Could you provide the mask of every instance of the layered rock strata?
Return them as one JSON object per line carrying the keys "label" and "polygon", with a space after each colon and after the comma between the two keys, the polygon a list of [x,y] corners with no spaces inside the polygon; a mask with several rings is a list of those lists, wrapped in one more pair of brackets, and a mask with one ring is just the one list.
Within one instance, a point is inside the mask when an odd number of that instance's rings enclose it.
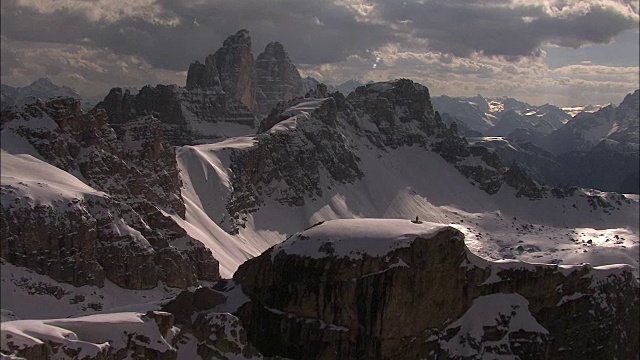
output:
{"label": "layered rock strata", "polygon": [[361,359],[436,358],[469,359],[500,356],[542,359],[604,358],[633,358],[638,356],[638,325],[639,313],[638,284],[630,266],[623,265],[593,268],[587,265],[567,266],[529,264],[516,261],[489,262],[472,254],[465,245],[462,233],[451,227],[426,223],[418,224],[405,220],[363,220],[335,220],[319,224],[295,235],[241,266],[234,276],[250,300],[237,311],[249,333],[249,339],[265,355],[301,359]]}
{"label": "layered rock strata", "polygon": [[[111,127],[104,111],[82,112],[78,100],[61,98],[44,103],[37,102],[20,109],[2,113],[3,157],[2,212],[3,235],[2,240],[2,257],[11,263],[77,286],[88,284],[102,286],[105,278],[126,289],[146,289],[156,287],[161,280],[168,286],[184,288],[195,284],[198,279],[215,280],[219,278],[218,263],[204,245],[189,236],[171,216],[185,218],[185,207],[180,194],[181,185],[173,149],[162,136],[161,125],[157,119],[149,117]],[[15,146],[17,154],[30,147],[25,155],[12,155]]]}

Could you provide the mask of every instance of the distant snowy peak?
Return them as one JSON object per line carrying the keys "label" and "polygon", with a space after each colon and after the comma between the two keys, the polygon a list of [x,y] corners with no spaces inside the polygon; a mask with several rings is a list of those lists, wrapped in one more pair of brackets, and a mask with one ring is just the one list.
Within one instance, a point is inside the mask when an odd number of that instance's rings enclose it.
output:
{"label": "distant snowy peak", "polygon": [[1,85],[2,99],[2,108],[15,105],[19,106],[27,103],[31,103],[38,99],[45,101],[58,97],[70,97],[78,100],[82,98],[75,90],[69,87],[56,85],[48,78],[39,78],[27,86],[21,87],[13,87],[3,84]]}
{"label": "distant snowy peak", "polygon": [[342,94],[346,96],[353,91],[358,87],[364,85],[362,82],[355,80],[352,79],[335,86],[336,90],[342,93]]}
{"label": "distant snowy peak", "polygon": [[564,126],[544,139],[543,145],[550,151],[556,153],[565,153],[578,150],[587,151],[604,139],[608,139],[623,143],[639,144],[640,93],[637,89],[635,92],[627,95],[618,107],[610,105],[592,113],[584,112],[577,115]]}
{"label": "distant snowy peak", "polygon": [[[564,125],[572,117],[556,106],[549,104],[536,106],[508,97],[486,98],[479,95],[470,98],[459,97],[455,98],[446,96],[434,97],[433,102],[435,110],[441,113],[446,113],[463,122],[474,131],[479,131],[494,136],[505,136],[517,129],[528,129],[548,133]],[[545,124],[539,124],[542,120]]]}
{"label": "distant snowy peak", "polygon": [[[332,93],[337,91],[341,93],[345,96],[349,95],[353,91],[358,87],[365,85],[365,84],[357,80],[351,79],[339,84],[331,83],[326,84],[328,93]],[[312,77],[309,76],[303,79],[303,92],[305,95],[308,91],[313,90],[322,82]],[[370,81],[366,83],[368,84],[374,83]]]}
{"label": "distant snowy peak", "polygon": [[570,117],[574,117],[579,114],[584,112],[587,113],[592,113],[610,105],[611,104],[601,104],[597,105],[593,105],[575,106],[563,107],[562,110],[567,113]]}

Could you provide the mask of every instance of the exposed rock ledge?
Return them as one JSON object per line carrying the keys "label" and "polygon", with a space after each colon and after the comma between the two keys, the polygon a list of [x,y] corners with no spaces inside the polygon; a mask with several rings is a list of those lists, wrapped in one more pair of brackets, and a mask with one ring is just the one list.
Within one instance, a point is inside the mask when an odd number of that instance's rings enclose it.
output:
{"label": "exposed rock ledge", "polygon": [[231,281],[223,280],[208,288],[186,291],[163,305],[160,312],[107,314],[71,319],[12,321],[3,323],[1,353],[29,358],[144,359],[258,359],[264,356],[268,359],[483,359],[489,358],[550,359],[634,359],[638,357],[638,330],[639,326],[638,283],[629,265],[613,265],[593,268],[588,265],[563,266],[506,261],[487,261],[472,254],[466,246],[462,232],[446,225],[386,219],[329,220],[296,234],[240,267]]}
{"label": "exposed rock ledge", "polygon": [[301,359],[358,359],[441,358],[472,359],[505,356],[517,356],[522,359],[635,358],[638,354],[638,281],[633,277],[631,266],[621,265],[593,268],[588,265],[564,266],[505,261],[492,262],[477,257],[465,246],[463,234],[454,228],[442,225],[413,223],[408,220],[335,220],[319,224],[295,235],[241,266],[233,277],[250,299],[236,313],[247,329],[249,341],[264,355]]}

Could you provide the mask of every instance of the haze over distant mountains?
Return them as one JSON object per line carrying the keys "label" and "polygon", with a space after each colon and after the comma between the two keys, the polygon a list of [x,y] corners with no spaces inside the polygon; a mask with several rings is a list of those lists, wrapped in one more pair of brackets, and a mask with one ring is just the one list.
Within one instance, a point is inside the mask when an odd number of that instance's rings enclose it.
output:
{"label": "haze over distant mountains", "polygon": [[568,184],[626,193],[638,193],[638,131],[639,125],[638,90],[631,94],[627,95],[619,105],[576,107],[561,109],[553,105],[534,106],[509,98],[486,99],[479,95],[472,98],[454,98],[443,96],[433,98],[434,108],[442,114],[443,119],[449,123],[456,122],[460,132],[473,143],[495,149],[505,161],[518,163],[526,168],[540,182],[556,185]]}

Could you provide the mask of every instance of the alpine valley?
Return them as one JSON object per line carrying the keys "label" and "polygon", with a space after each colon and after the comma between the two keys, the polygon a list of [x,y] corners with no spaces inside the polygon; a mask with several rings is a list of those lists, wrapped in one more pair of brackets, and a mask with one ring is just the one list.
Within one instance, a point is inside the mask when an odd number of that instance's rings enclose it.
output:
{"label": "alpine valley", "polygon": [[561,109],[552,105],[534,106],[512,99],[431,97],[427,86],[405,79],[363,84],[352,81],[333,87],[300,75],[281,43],[271,42],[254,58],[250,33],[244,29],[226,39],[219,50],[189,65],[185,86],[157,85],[134,90],[115,88],[89,108],[75,91],[42,79],[24,88],[2,87],[1,140],[1,294],[2,306],[1,351],[3,359],[635,359],[640,355],[638,143],[640,95],[638,90],[613,105]]}

